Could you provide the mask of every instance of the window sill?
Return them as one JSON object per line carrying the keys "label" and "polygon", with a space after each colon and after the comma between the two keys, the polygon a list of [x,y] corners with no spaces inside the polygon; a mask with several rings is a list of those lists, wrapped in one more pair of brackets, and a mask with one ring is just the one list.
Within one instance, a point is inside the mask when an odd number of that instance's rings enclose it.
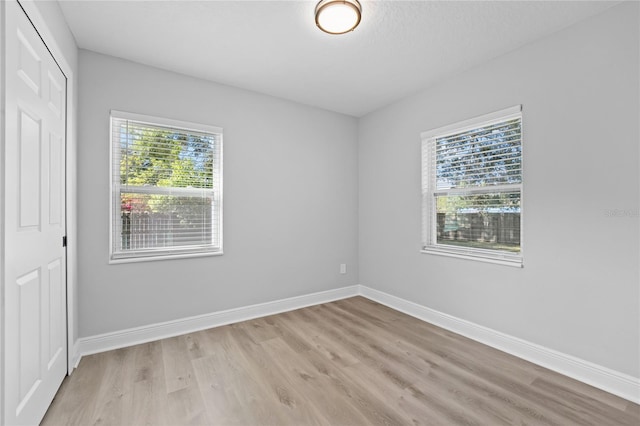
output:
{"label": "window sill", "polygon": [[483,250],[479,250],[461,249],[437,246],[429,246],[421,248],[421,253],[438,255],[457,258],[477,261],[520,268],[523,268],[523,260],[521,255],[517,255],[487,252]]}
{"label": "window sill", "polygon": [[223,251],[222,250],[218,251],[214,251],[191,253],[182,253],[155,255],[144,256],[134,257],[127,257],[109,258],[109,264],[115,264],[132,263],[156,261],[180,259],[191,258],[214,256],[218,256],[223,255]]}

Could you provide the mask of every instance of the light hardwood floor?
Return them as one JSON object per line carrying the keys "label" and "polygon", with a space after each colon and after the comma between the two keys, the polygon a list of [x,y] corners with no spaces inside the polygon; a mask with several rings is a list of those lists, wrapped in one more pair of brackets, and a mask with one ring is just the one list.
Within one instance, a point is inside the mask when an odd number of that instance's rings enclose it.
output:
{"label": "light hardwood floor", "polygon": [[640,409],[638,405],[393,310],[361,297],[348,299],[85,357],[71,377],[66,378],[44,420],[42,425],[321,425],[459,425],[539,424],[544,425],[640,425]]}

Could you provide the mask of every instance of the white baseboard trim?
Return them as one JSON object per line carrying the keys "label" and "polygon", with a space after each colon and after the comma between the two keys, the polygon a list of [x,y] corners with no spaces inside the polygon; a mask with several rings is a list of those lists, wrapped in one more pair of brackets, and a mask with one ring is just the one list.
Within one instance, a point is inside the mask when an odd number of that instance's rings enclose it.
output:
{"label": "white baseboard trim", "polygon": [[74,355],[79,363],[81,357],[87,355],[130,346],[229,324],[266,316],[351,297],[358,295],[358,285],[351,286],[268,302],[170,321],[87,337],[79,339],[76,347],[78,351]]}
{"label": "white baseboard trim", "polygon": [[297,309],[360,295],[374,301],[406,314],[456,333],[575,379],[633,402],[640,404],[640,379],[500,332],[432,309],[363,285],[356,285],[347,287],[242,307],[181,319],[82,338],[75,343],[71,361],[75,368],[83,356],[157,340]]}
{"label": "white baseboard trim", "polygon": [[590,385],[633,402],[640,404],[640,379],[584,360],[576,357],[553,350],[447,314],[432,309],[368,287],[359,285],[359,294],[369,299],[424,321],[472,339],[479,342]]}
{"label": "white baseboard trim", "polygon": [[80,353],[80,341],[76,340],[73,345],[72,350],[72,354],[71,352],[69,359],[68,372],[69,376],[77,367],[80,361],[81,356]]}

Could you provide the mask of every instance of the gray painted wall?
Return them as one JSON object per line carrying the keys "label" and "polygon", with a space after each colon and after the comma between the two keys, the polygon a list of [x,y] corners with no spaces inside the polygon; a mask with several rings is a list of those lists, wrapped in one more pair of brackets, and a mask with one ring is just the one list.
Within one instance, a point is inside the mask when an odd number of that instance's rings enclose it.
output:
{"label": "gray painted wall", "polygon": [[[437,86],[362,118],[359,124],[359,253],[360,283],[451,315],[635,376],[640,377],[639,238],[639,56],[638,3],[633,1],[454,77]],[[520,269],[420,253],[421,205],[420,170],[420,132],[518,104],[523,104],[524,148],[524,268]],[[609,216],[610,210],[629,211],[618,216]]]}
{"label": "gray painted wall", "polygon": [[[79,62],[80,81],[79,146],[79,281],[80,337],[88,336],[357,284],[357,120],[353,118],[226,86],[207,82],[87,51],[81,50]],[[224,127],[224,256],[113,265],[108,265],[109,225],[109,113],[112,109],[202,123]],[[339,275],[339,263],[348,263],[348,274]]]}

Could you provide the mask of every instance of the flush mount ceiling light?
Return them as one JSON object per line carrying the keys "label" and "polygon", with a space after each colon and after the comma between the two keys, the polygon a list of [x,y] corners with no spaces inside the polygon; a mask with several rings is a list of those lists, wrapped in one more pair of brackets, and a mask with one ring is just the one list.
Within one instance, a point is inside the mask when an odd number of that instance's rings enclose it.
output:
{"label": "flush mount ceiling light", "polygon": [[315,9],[315,21],[317,26],[323,31],[330,34],[344,34],[356,28],[360,22],[361,18],[361,4],[356,0],[322,0],[317,5]]}

